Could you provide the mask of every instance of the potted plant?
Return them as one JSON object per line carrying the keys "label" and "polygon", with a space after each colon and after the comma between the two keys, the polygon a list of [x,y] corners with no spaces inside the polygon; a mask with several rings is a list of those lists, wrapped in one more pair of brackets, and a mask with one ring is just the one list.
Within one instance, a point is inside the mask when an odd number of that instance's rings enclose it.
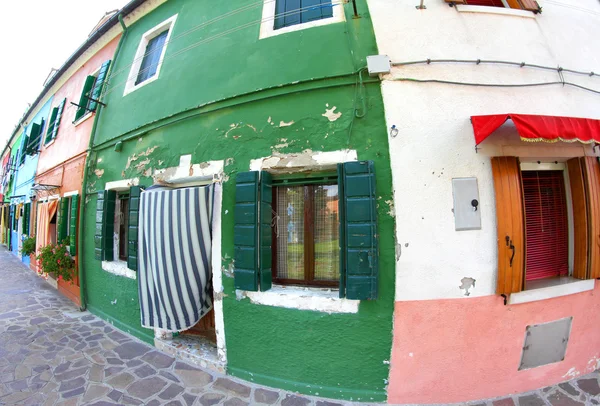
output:
{"label": "potted plant", "polygon": [[50,244],[40,249],[40,254],[36,257],[39,262],[39,274],[50,274],[59,281],[69,281],[73,280],[74,275],[75,261],[71,256],[67,248],[69,244],[68,238],[61,243],[55,244]]}
{"label": "potted plant", "polygon": [[36,238],[34,237],[25,237],[22,244],[21,253],[24,256],[28,256],[32,254],[35,254],[36,250]]}

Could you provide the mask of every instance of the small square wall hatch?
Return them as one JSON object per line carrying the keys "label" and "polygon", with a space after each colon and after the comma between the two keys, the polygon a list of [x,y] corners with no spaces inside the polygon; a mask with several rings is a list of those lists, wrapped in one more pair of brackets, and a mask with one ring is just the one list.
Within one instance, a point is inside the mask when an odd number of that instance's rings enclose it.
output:
{"label": "small square wall hatch", "polygon": [[481,220],[477,179],[473,177],[469,178],[456,178],[452,179],[453,200],[454,206],[453,210],[455,219],[455,231],[473,230],[477,230],[481,229]]}
{"label": "small square wall hatch", "polygon": [[389,57],[386,55],[373,55],[371,56],[367,56],[367,62],[369,75],[372,77],[376,77],[380,74],[386,74],[390,73],[391,69],[391,63]]}
{"label": "small square wall hatch", "polygon": [[570,317],[546,323],[526,326],[526,331],[525,338],[519,370],[523,370],[561,361],[564,360],[567,346],[571,331],[572,317]]}

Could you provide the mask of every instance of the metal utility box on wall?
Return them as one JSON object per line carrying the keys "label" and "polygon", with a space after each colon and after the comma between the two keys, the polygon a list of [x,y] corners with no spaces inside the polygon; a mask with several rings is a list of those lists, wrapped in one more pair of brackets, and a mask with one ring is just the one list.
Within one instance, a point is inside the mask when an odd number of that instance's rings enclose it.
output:
{"label": "metal utility box on wall", "polygon": [[452,178],[455,224],[455,231],[473,230],[477,230],[481,229],[481,221],[477,180],[476,178]]}
{"label": "metal utility box on wall", "polygon": [[527,326],[519,370],[523,370],[564,360],[566,350],[570,335],[572,321],[572,317],[541,324]]}
{"label": "metal utility box on wall", "polygon": [[367,56],[367,61],[369,76],[376,77],[380,74],[387,74],[391,72],[391,63],[389,57],[386,55],[373,55],[371,56]]}

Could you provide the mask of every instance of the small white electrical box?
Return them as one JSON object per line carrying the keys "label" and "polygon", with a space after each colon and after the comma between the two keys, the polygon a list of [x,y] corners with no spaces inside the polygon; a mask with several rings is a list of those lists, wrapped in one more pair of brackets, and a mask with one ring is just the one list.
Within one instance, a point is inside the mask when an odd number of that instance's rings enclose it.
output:
{"label": "small white electrical box", "polygon": [[372,77],[376,77],[380,74],[386,74],[390,73],[391,69],[391,63],[389,57],[386,55],[373,55],[371,56],[367,56],[367,62],[369,75]]}
{"label": "small white electrical box", "polygon": [[477,178],[453,178],[452,182],[454,206],[455,228],[456,231],[471,230],[477,230],[481,229],[481,221]]}

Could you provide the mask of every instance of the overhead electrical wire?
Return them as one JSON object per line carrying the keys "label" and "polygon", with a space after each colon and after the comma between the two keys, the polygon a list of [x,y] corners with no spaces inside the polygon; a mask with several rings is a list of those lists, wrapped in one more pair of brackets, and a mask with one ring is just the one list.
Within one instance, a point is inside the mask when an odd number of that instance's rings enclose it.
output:
{"label": "overhead electrical wire", "polygon": [[[258,6],[270,3],[274,3],[277,0],[268,0],[266,1],[260,1],[250,4],[216,17],[189,29],[172,38],[164,44],[164,46],[201,29],[227,18],[233,15],[249,11],[249,10]],[[261,22],[261,23],[281,17],[286,17],[291,16],[314,9],[321,8],[331,5],[334,6],[345,4],[346,0],[336,1],[330,1],[332,2],[323,3],[316,6],[307,6],[297,9],[277,14],[272,17],[259,20],[255,20],[240,27],[246,28],[251,25]],[[145,56],[149,55],[152,51],[149,51],[134,59],[131,63],[124,66],[109,75],[108,80],[123,73],[136,63],[141,61]],[[234,32],[238,30],[231,30],[226,33]],[[214,36],[216,40],[219,36]]]}
{"label": "overhead electrical wire", "polygon": [[598,12],[588,9],[556,1],[552,0],[545,0],[545,4],[546,3],[554,5],[579,11],[598,16],[600,16],[600,12]]}

